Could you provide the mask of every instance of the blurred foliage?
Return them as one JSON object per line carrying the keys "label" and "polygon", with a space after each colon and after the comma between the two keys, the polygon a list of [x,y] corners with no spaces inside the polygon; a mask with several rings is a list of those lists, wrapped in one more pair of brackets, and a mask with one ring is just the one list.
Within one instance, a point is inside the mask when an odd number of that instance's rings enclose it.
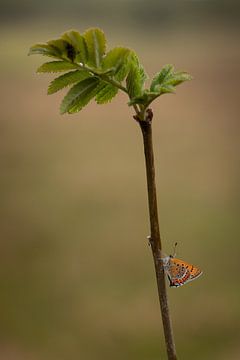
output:
{"label": "blurred foliage", "polygon": [[10,21],[14,19],[18,21],[31,20],[38,19],[43,16],[53,20],[60,17],[64,18],[75,17],[79,19],[81,17],[88,21],[92,21],[93,24],[100,19],[112,24],[120,26],[131,21],[137,26],[138,30],[147,31],[156,28],[160,28],[164,30],[168,25],[174,28],[177,26],[192,26],[196,27],[197,24],[208,26],[219,24],[220,25],[226,24],[239,26],[239,17],[240,3],[236,0],[187,0],[183,1],[175,0],[149,0],[146,5],[146,0],[122,0],[118,1],[102,0],[104,1],[90,0],[86,1],[80,0],[71,0],[67,1],[63,0],[36,1],[24,0],[20,2],[17,0],[1,0],[1,8],[0,17],[2,21]]}

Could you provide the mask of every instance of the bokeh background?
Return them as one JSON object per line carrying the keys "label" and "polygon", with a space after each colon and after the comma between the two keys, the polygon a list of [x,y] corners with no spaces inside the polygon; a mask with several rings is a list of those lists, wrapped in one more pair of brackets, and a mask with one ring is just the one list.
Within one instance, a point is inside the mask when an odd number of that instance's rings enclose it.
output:
{"label": "bokeh background", "polygon": [[132,117],[132,109],[126,106],[127,98],[121,94],[108,106],[97,106],[94,102],[78,114],[60,116],[58,108],[63,93],[50,96],[46,95],[47,86],[52,77],[48,75],[37,75],[33,72],[45,60],[40,57],[27,57],[28,48],[33,44],[58,37],[62,32],[74,28],[81,32],[96,25],[105,31],[110,46],[121,45],[131,47],[136,50],[150,77],[166,63],[174,63],[177,69],[187,70],[194,76],[194,80],[177,88],[177,95],[165,95],[154,103],[154,140],[161,230],[165,252],[171,253],[173,244],[178,241],[178,256],[201,267],[205,273],[200,279],[179,289],[168,289],[179,359],[234,360],[240,359],[240,310],[239,265],[240,260],[239,189],[240,172],[239,167],[239,74],[240,70],[239,27],[239,1],[223,0],[190,1],[130,0],[111,1],[53,0],[32,1],[2,0],[0,13],[1,83],[0,159],[1,163],[0,190],[1,194],[0,219],[1,236],[0,249],[0,359],[5,360],[109,360],[151,360],[166,359],[152,259],[146,238],[149,233],[144,161],[141,134]]}

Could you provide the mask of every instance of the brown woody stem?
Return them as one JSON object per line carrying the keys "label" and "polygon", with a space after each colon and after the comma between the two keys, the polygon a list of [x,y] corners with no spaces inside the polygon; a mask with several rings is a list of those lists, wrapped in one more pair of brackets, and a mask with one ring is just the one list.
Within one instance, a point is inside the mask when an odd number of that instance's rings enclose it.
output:
{"label": "brown woody stem", "polygon": [[153,145],[152,138],[152,121],[153,113],[149,108],[146,112],[145,120],[139,120],[136,115],[134,118],[138,121],[142,132],[143,138],[145,159],[147,182],[149,212],[151,232],[150,241],[154,262],[155,268],[158,291],[161,312],[166,346],[168,358],[168,360],[177,360],[177,358],[174,340],[168,302],[167,292],[163,264],[161,260],[162,248],[159,225],[156,189]]}

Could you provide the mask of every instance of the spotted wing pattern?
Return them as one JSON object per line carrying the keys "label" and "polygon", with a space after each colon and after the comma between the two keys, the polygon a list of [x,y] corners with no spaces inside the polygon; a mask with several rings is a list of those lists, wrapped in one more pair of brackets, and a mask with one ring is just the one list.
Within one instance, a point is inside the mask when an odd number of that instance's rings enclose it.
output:
{"label": "spotted wing pattern", "polygon": [[169,256],[163,263],[164,263],[164,267],[170,282],[170,287],[178,287],[198,278],[202,273],[202,271],[197,267],[182,260]]}

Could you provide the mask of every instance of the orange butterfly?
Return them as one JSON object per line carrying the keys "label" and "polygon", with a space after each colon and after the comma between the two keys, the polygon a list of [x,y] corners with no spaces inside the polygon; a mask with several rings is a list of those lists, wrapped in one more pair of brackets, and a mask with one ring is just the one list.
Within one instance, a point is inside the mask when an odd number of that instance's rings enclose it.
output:
{"label": "orange butterfly", "polygon": [[171,255],[165,257],[161,259],[163,262],[164,269],[167,275],[170,282],[170,287],[178,287],[183,285],[198,278],[201,274],[202,276],[202,271],[197,267],[182,260],[178,259]]}

